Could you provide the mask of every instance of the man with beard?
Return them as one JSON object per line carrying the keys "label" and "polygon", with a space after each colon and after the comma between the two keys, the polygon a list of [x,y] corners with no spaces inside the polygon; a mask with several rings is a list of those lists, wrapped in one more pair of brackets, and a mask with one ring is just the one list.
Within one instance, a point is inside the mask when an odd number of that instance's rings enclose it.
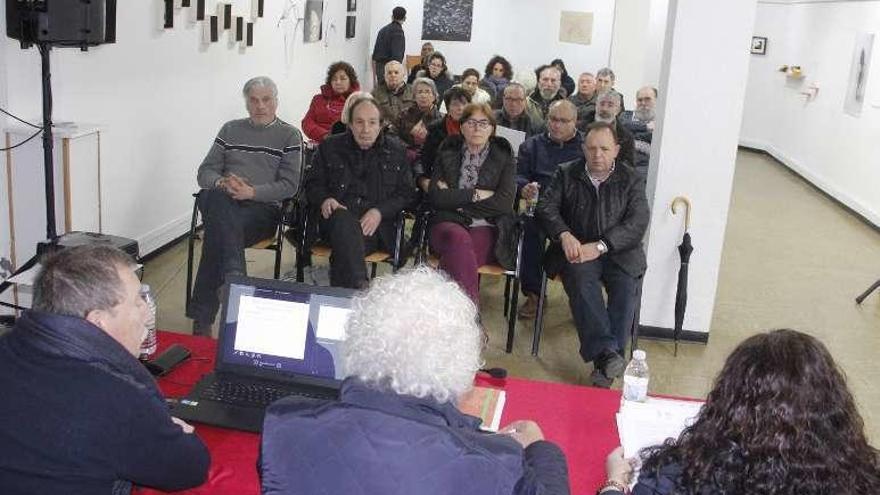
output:
{"label": "man with beard", "polygon": [[595,113],[597,90],[597,82],[595,77],[592,73],[584,72],[579,77],[577,87],[577,92],[569,97],[570,101],[575,104],[577,111],[578,127],[584,127],[588,124],[587,117]]}
{"label": "man with beard", "polygon": [[[617,158],[632,166],[635,160],[634,139],[632,133],[624,127],[618,119],[621,109],[622,99],[620,94],[613,90],[600,93],[597,99],[597,104],[594,122],[600,122],[607,123],[615,127],[615,131],[620,149]],[[585,132],[586,128],[580,129]]]}
{"label": "man with beard", "polygon": [[561,72],[557,67],[550,65],[545,65],[540,67],[536,71],[538,77],[537,86],[533,93],[529,96],[529,104],[534,106],[539,112],[542,119],[546,121],[550,105],[554,101],[566,98],[566,92],[561,86]]}
{"label": "man with beard", "polygon": [[606,67],[598,70],[596,77],[596,89],[597,93],[603,93],[601,92],[611,91],[620,95],[620,104],[621,112],[625,110],[623,95],[618,92],[614,89],[614,85],[616,77],[612,69]]}
{"label": "man with beard", "polygon": [[658,93],[656,87],[646,86],[639,89],[636,94],[636,111],[627,111],[622,113],[619,120],[624,127],[632,133],[634,138],[635,160],[633,164],[638,172],[646,176],[649,162],[653,131],[655,126],[655,112],[656,100]]}

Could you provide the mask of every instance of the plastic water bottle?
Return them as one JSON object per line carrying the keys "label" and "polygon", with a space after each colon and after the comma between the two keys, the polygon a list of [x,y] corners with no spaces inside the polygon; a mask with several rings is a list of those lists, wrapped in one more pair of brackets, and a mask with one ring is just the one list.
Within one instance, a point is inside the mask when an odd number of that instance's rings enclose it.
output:
{"label": "plastic water bottle", "polygon": [[157,344],[156,322],[157,320],[157,306],[155,298],[151,290],[150,286],[142,283],[140,292],[141,296],[144,300],[148,308],[148,315],[145,324],[146,331],[144,340],[141,344],[139,357],[142,359],[148,359],[156,352]]}
{"label": "plastic water bottle", "polygon": [[646,361],[646,354],[644,350],[637,350],[633,351],[633,357],[624,372],[623,396],[624,400],[642,402],[646,401],[649,381],[649,368]]}

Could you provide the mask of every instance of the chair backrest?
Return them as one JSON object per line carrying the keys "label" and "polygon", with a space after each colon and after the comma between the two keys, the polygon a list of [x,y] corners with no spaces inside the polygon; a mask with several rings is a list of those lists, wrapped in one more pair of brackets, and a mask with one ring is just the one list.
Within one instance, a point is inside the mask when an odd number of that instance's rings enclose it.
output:
{"label": "chair backrest", "polygon": [[408,72],[412,70],[413,67],[420,64],[422,59],[420,55],[406,55],[405,64]]}

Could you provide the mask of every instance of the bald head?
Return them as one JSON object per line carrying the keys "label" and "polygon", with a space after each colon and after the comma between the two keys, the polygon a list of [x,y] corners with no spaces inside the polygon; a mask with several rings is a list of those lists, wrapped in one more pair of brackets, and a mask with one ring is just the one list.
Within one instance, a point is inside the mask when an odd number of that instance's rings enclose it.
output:
{"label": "bald head", "polygon": [[555,101],[550,105],[548,113],[548,135],[553,142],[563,143],[573,138],[577,132],[576,128],[577,110],[576,106],[569,100],[565,99]]}

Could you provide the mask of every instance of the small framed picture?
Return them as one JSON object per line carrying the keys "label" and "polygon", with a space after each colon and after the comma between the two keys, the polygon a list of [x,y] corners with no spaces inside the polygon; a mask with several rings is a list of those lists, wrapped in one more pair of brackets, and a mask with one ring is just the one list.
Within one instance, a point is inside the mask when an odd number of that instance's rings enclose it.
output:
{"label": "small framed picture", "polygon": [[765,55],[767,48],[767,38],[763,37],[753,36],[751,44],[751,54]]}
{"label": "small framed picture", "polygon": [[357,0],[347,0],[347,12],[355,12],[357,7]]}
{"label": "small framed picture", "polygon": [[346,39],[350,39],[355,37],[356,21],[356,16],[347,16],[346,23]]}

